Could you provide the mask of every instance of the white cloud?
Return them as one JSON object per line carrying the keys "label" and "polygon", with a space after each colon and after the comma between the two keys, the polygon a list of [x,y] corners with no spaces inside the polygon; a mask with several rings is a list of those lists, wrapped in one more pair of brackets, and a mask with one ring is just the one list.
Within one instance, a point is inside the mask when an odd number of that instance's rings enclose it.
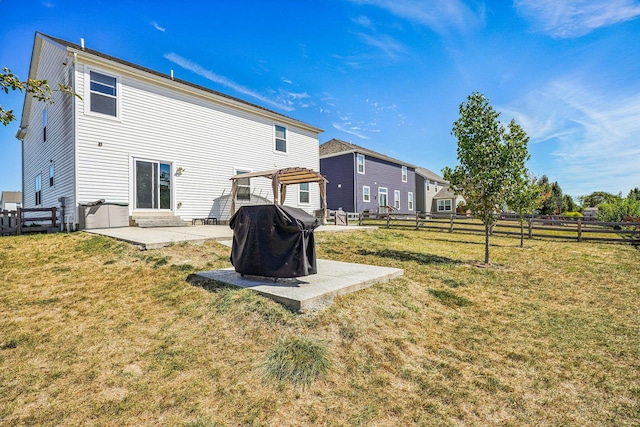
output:
{"label": "white cloud", "polygon": [[334,122],[332,125],[335,129],[339,130],[348,134],[350,134],[362,139],[369,139],[369,137],[368,137],[361,132],[360,133],[360,128],[357,126],[351,126],[351,122],[339,123]]}
{"label": "white cloud", "polygon": [[406,52],[406,47],[399,43],[394,40],[390,37],[386,35],[376,35],[376,36],[359,33],[358,32],[358,36],[364,43],[377,48],[383,51],[390,58],[394,59],[398,56],[396,55]]}
{"label": "white cloud", "polygon": [[[556,160],[551,179],[556,179],[574,195],[587,194],[593,191],[602,190],[611,192],[626,191],[640,181],[640,141],[637,136],[640,132],[640,90],[630,94],[626,91],[616,92],[611,90],[600,92],[592,90],[573,75],[549,83],[542,91],[532,92],[517,104],[507,109],[497,108],[507,120],[513,116],[531,138],[532,149],[540,143],[540,148],[547,147]],[[562,173],[562,178],[555,176]]]}
{"label": "white cloud", "polygon": [[562,38],[579,37],[599,28],[613,25],[622,22],[634,19],[640,16],[640,4],[633,0],[515,0],[514,4],[519,13],[531,21],[536,29],[549,34],[554,37]]}
{"label": "white cloud", "polygon": [[291,103],[286,101],[275,101],[264,96],[253,90],[243,86],[227,78],[204,68],[198,64],[182,57],[177,54],[172,52],[164,55],[164,58],[177,65],[211,81],[226,87],[244,95],[247,95],[273,107],[288,111],[293,111],[294,109],[291,105]]}
{"label": "white cloud", "polygon": [[364,16],[360,16],[352,20],[355,23],[365,28],[372,29],[373,27],[371,20],[368,17]]}
{"label": "white cloud", "polygon": [[484,7],[482,4],[477,11],[472,10],[465,2],[458,0],[350,0],[358,4],[367,4],[376,6],[386,10],[395,15],[408,21],[431,28],[434,31],[441,34],[449,34],[452,29],[458,32],[463,32],[484,25]]}
{"label": "white cloud", "polygon": [[161,27],[158,23],[154,22],[149,23],[157,30],[161,32],[165,32],[167,28]]}

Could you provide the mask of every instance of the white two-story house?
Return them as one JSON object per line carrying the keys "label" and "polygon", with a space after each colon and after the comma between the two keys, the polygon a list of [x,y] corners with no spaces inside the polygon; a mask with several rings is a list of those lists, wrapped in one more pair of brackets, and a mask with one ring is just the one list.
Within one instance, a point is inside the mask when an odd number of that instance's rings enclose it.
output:
{"label": "white two-story house", "polygon": [[[149,215],[167,215],[185,221],[195,218],[215,217],[223,221],[229,218],[231,177],[241,173],[297,167],[319,171],[318,137],[321,129],[251,103],[173,77],[111,56],[64,40],[36,33],[29,73],[30,79],[46,79],[53,89],[60,83],[71,86],[81,98],[55,91],[53,104],[39,102],[26,95],[18,138],[22,141],[24,207],[59,207],[64,197],[66,222],[78,223],[86,204],[99,200],[127,207],[129,216],[133,218]],[[236,197],[236,206],[273,201],[271,182],[249,177],[239,182],[241,188]],[[298,184],[296,190],[287,192],[285,204],[312,212],[320,207],[320,194],[316,185]]]}

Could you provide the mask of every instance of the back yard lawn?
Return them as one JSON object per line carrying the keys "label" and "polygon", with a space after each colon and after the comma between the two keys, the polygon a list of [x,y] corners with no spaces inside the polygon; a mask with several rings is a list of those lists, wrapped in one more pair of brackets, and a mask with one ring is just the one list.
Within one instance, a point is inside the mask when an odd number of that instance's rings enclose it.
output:
{"label": "back yard lawn", "polygon": [[[496,267],[477,267],[483,256],[483,235],[385,229],[344,233],[317,233],[317,252],[323,258],[404,268],[406,277],[340,298],[332,307],[316,314],[294,314],[275,303],[245,290],[204,287],[191,279],[190,273],[229,266],[229,248],[212,242],[201,245],[182,244],[145,252],[107,238],[83,233],[5,237],[0,240],[0,425],[168,425],[173,426],[298,425],[477,425],[586,425],[631,426],[640,423],[640,251],[630,246],[533,240],[520,249],[518,239],[493,237],[492,258]],[[304,337],[325,350],[330,362],[327,373],[306,387],[267,375],[266,359],[277,345],[290,337]]]}

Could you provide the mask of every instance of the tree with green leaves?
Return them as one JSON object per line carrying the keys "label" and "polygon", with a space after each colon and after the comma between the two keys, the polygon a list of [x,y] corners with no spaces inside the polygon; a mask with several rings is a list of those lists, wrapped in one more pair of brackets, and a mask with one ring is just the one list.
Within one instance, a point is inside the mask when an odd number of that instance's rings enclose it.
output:
{"label": "tree with green leaves", "polygon": [[589,207],[596,207],[603,203],[615,203],[621,200],[621,196],[615,195],[607,192],[601,191],[595,191],[590,194],[579,198],[582,208]]}
{"label": "tree with green leaves", "polygon": [[565,194],[562,199],[563,200],[562,205],[563,207],[562,212],[576,212],[577,210],[577,206],[574,201],[572,196],[568,195],[570,194]]}
{"label": "tree with green leaves", "polygon": [[627,199],[636,200],[636,201],[640,201],[640,188],[636,187],[634,189],[630,190],[629,195],[628,193]]}
{"label": "tree with green leaves", "polygon": [[[16,90],[30,94],[38,101],[53,104],[53,95],[55,90],[51,88],[47,80],[40,80],[28,79],[22,82],[16,75],[12,73],[10,69],[5,67],[0,75],[0,89],[6,94]],[[0,103],[0,122],[5,126],[17,119],[12,110],[5,110]],[[71,87],[59,83],[56,90],[66,93],[73,96],[81,97],[74,93]]]}
{"label": "tree with green leaves", "polygon": [[522,128],[513,119],[505,128],[498,119],[500,113],[494,110],[486,97],[477,91],[468,97],[466,102],[462,103],[459,109],[460,117],[453,125],[452,133],[458,140],[457,156],[460,164],[453,169],[447,167],[443,169],[445,179],[449,181],[453,191],[465,198],[468,207],[474,216],[482,221],[485,227],[485,264],[490,264],[490,232],[497,219],[497,214],[511,197],[518,191],[521,179],[526,173],[525,163],[530,157],[527,149],[528,137]]}
{"label": "tree with green leaves", "polygon": [[507,199],[507,206],[512,210],[518,214],[519,218],[521,232],[520,235],[520,247],[524,247],[524,217],[528,214],[532,215],[534,211],[540,207],[544,197],[545,187],[539,184],[535,177],[530,177],[524,174],[521,178],[516,191]]}

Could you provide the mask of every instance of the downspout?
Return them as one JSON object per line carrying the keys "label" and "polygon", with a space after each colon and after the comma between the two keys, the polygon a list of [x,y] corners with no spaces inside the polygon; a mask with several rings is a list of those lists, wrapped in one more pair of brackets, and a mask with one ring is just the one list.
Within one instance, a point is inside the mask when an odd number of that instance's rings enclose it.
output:
{"label": "downspout", "polygon": [[353,205],[355,213],[356,212],[358,212],[357,204],[358,196],[357,198],[358,188],[358,181],[357,174],[358,176],[357,165],[357,154],[355,151],[353,154],[353,177],[354,175],[353,183],[354,187],[353,198],[354,205]]}
{"label": "downspout", "polygon": [[[72,112],[73,132],[72,138],[73,140],[73,174],[72,182],[73,180],[74,202],[73,208],[74,216],[74,224],[79,224],[78,189],[78,162],[77,158],[78,146],[77,137],[78,129],[77,116],[76,112],[77,108],[77,100],[75,96],[73,96]],[[78,80],[76,71],[77,59],[77,53],[73,52],[72,71],[74,87],[74,92],[78,86],[77,84]]]}

